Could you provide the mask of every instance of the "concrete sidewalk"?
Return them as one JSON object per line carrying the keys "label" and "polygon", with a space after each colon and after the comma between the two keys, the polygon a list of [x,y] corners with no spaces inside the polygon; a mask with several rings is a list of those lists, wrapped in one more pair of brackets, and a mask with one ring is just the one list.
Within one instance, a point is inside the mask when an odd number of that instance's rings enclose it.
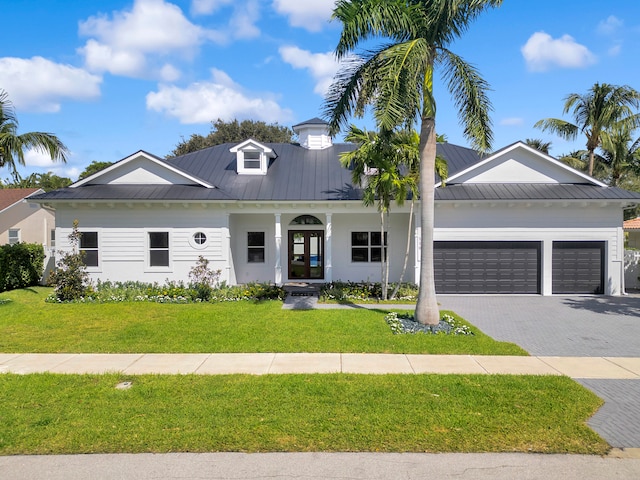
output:
{"label": "concrete sidewalk", "polygon": [[121,372],[125,374],[257,374],[351,373],[358,374],[482,374],[547,375],[563,375],[578,379],[614,379],[635,380],[640,379],[640,358],[608,357],[511,356],[450,355],[328,353],[296,353],[152,354],[77,354],[69,353],[49,354],[28,353],[24,354],[0,354],[0,373],[24,374],[46,372],[72,374],[99,374],[111,372]]}

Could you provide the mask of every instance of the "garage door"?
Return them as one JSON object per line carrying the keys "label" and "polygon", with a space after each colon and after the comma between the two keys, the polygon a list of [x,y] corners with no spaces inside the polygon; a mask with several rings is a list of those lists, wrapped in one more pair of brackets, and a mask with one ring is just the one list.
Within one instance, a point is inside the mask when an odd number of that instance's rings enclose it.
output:
{"label": "garage door", "polygon": [[484,294],[540,294],[540,256],[541,246],[540,242],[472,241],[451,242],[438,240],[434,245],[434,264],[436,289],[437,293]]}
{"label": "garage door", "polygon": [[552,270],[552,293],[557,294],[602,294],[604,290],[604,264],[605,242],[583,242],[557,241],[553,243]]}

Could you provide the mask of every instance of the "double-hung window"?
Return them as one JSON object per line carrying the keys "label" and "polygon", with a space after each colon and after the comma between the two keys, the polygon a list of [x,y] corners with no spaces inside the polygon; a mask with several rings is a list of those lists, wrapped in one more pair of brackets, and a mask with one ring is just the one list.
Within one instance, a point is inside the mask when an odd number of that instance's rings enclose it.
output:
{"label": "double-hung window", "polygon": [[18,229],[9,229],[8,234],[8,243],[11,245],[15,244],[20,242],[20,230]]}
{"label": "double-hung window", "polygon": [[247,255],[248,263],[265,263],[265,232],[248,232],[247,237],[247,242],[248,248]]}
{"label": "double-hung window", "polygon": [[387,232],[384,232],[384,243],[382,240],[381,232],[377,231],[378,232],[352,232],[351,237],[351,261],[355,263],[376,262],[382,262],[383,248],[384,249],[385,260],[387,253]]}
{"label": "double-hung window", "polygon": [[168,267],[170,258],[169,251],[169,232],[148,232],[149,258],[149,267]]}
{"label": "double-hung window", "polygon": [[88,267],[99,267],[99,257],[98,232],[92,231],[84,231],[81,232],[79,248],[83,255],[84,264]]}

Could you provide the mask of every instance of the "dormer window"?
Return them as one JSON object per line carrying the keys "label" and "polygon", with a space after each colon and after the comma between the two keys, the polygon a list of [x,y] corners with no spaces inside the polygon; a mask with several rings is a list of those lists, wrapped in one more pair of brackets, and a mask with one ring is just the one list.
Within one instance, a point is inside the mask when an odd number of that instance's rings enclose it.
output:
{"label": "dormer window", "polygon": [[261,158],[262,156],[260,152],[256,151],[245,151],[241,153],[243,153],[244,169],[247,170],[255,169],[259,170],[261,167]]}
{"label": "dormer window", "polygon": [[240,175],[266,175],[268,170],[269,163],[271,159],[276,158],[276,154],[272,149],[253,140],[250,139],[231,148],[230,152],[236,154],[237,173]]}

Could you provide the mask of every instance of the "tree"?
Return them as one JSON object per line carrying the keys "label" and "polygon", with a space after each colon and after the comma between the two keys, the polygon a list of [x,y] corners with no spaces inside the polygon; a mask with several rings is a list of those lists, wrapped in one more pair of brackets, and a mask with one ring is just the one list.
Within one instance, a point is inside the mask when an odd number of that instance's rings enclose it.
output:
{"label": "tree", "polygon": [[640,124],[638,115],[635,111],[640,107],[640,93],[628,86],[620,86],[595,83],[586,94],[571,93],[565,99],[563,114],[571,113],[574,123],[556,118],[548,118],[538,121],[534,126],[543,130],[552,132],[563,138],[571,141],[577,139],[580,132],[586,136],[586,148],[588,152],[589,160],[588,174],[593,176],[594,170],[595,150],[601,145],[602,133],[608,129],[615,127],[625,127],[633,129]]}
{"label": "tree", "polygon": [[632,133],[629,128],[622,126],[602,133],[601,155],[599,155],[600,163],[605,166],[607,171],[606,180],[611,186],[623,186],[622,184],[625,180],[629,181],[632,185],[623,185],[626,187],[637,185],[637,178],[640,173],[640,138],[633,140]]}
{"label": "tree", "polygon": [[0,167],[8,167],[12,172],[16,172],[17,167],[15,162],[25,166],[24,151],[28,149],[32,149],[49,155],[52,161],[60,161],[66,163],[68,152],[67,148],[54,134],[39,132],[30,132],[18,135],[18,122],[13,105],[10,100],[6,91],[0,89]]}
{"label": "tree", "polygon": [[80,180],[90,176],[112,165],[114,162],[96,161],[94,160],[87,166],[83,172],[79,174],[78,180]]}
{"label": "tree", "polygon": [[237,143],[251,138],[257,141],[267,143],[291,143],[293,140],[294,133],[290,128],[274,124],[268,124],[262,121],[245,120],[241,122],[234,120],[228,123],[219,118],[217,121],[213,122],[211,131],[206,137],[198,134],[192,134],[188,140],[182,140],[168,156],[168,158],[186,154],[217,145],[234,142]]}
{"label": "tree", "polygon": [[528,138],[524,141],[527,145],[543,153],[548,155],[551,147],[552,142],[545,142],[540,139],[532,139]]}
{"label": "tree", "polygon": [[70,178],[57,176],[53,172],[41,173],[33,173],[24,179],[17,171],[12,171],[12,179],[5,179],[4,182],[0,182],[0,188],[41,188],[46,192],[69,186],[72,182]]}
{"label": "tree", "polygon": [[[483,11],[501,4],[501,0],[338,0],[332,16],[342,23],[342,31],[335,53],[344,64],[337,74],[327,96],[325,110],[333,134],[339,130],[351,115],[362,116],[370,105],[378,128],[392,130],[400,125],[410,126],[416,122],[420,123],[420,202],[421,234],[420,286],[415,316],[422,324],[437,324],[439,320],[438,304],[436,299],[433,264],[433,247],[436,141],[436,105],[433,79],[435,68],[441,69],[443,78],[453,98],[466,137],[477,150],[486,151],[490,149],[492,136],[489,114],[491,107],[487,95],[488,85],[475,68],[447,48]],[[371,47],[370,41],[382,38],[390,40],[376,47]],[[359,56],[355,50],[365,41],[368,50]]]}
{"label": "tree", "polygon": [[352,124],[345,137],[345,141],[359,144],[357,149],[342,153],[340,159],[344,167],[351,168],[353,183],[362,187],[364,205],[369,206],[376,203],[380,216],[381,275],[382,299],[387,301],[388,291],[389,262],[386,252],[388,246],[385,240],[385,233],[389,231],[389,216],[391,203],[395,199],[398,205],[402,205],[412,185],[412,177],[403,175],[402,169],[408,170],[408,159],[412,152],[404,150],[400,143],[401,139],[400,133],[395,131],[369,132]]}

